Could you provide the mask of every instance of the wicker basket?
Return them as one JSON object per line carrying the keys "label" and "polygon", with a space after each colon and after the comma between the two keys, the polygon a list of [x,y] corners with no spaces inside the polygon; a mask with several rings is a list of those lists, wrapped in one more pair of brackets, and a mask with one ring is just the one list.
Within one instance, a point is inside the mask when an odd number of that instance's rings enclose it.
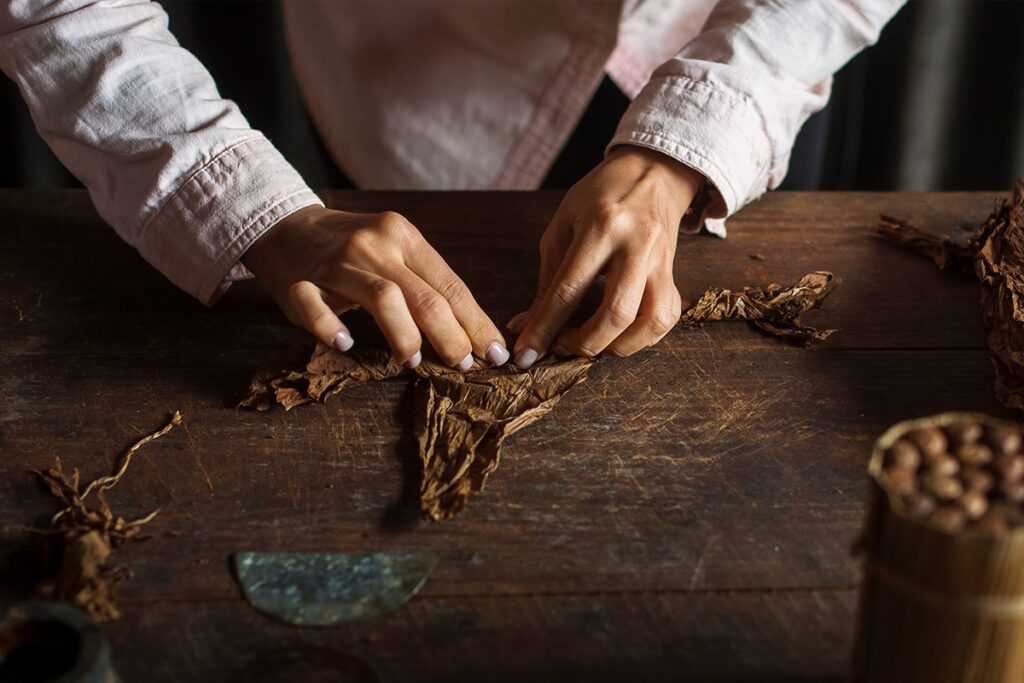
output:
{"label": "wicker basket", "polygon": [[909,430],[945,425],[969,419],[987,426],[1022,428],[1018,425],[977,414],[947,413],[938,416],[902,422],[890,428],[876,442],[869,466],[871,493],[862,540],[864,571],[859,598],[857,636],[852,663],[855,681],[947,682],[1024,681],[1024,527],[994,536],[970,530],[952,535],[908,518],[898,496],[891,497],[878,483],[885,451]]}

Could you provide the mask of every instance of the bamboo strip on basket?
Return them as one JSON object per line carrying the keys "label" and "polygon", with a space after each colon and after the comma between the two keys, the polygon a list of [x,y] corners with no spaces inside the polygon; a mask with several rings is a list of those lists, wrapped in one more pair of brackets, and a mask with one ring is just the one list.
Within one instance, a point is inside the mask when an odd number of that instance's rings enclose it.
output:
{"label": "bamboo strip on basket", "polygon": [[1020,431],[1023,426],[972,413],[946,413],[932,417],[902,422],[887,430],[876,442],[869,465],[871,492],[863,536],[864,574],[859,598],[857,640],[854,652],[854,678],[859,681],[950,682],[1024,681],[1024,527],[997,536],[969,530],[952,535],[906,517],[899,496],[889,496],[878,483],[885,451],[910,430],[972,420],[990,427],[1009,427]]}

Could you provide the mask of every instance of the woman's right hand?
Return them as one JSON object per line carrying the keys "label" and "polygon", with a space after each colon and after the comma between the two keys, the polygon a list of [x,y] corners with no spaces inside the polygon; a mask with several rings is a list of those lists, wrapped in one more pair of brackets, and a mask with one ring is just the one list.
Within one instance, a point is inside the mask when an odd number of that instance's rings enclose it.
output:
{"label": "woman's right hand", "polygon": [[498,366],[510,358],[502,334],[476,302],[466,286],[410,222],[395,212],[368,214],[337,211],[317,206],[305,208],[288,216],[262,235],[243,256],[242,262],[259,279],[291,322],[310,331],[319,341],[346,352],[355,344],[350,332],[338,317],[341,312],[362,306],[374,317],[397,359],[411,369],[421,362],[422,331],[444,363],[464,371],[471,367],[474,355]]}

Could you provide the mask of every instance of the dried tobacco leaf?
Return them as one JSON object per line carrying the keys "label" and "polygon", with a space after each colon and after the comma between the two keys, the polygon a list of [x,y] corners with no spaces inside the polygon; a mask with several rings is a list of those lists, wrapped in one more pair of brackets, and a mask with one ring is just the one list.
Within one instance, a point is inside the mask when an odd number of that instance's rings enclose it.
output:
{"label": "dried tobacco leaf", "polygon": [[974,252],[975,273],[981,284],[981,318],[996,375],[995,390],[998,400],[1008,407],[1024,413],[1024,180],[1017,182],[1011,202],[1001,202],[970,242]]}
{"label": "dried tobacco leaf", "polygon": [[[421,507],[434,520],[450,519],[461,510],[470,494],[481,490],[487,476],[497,468],[499,448],[506,437],[546,414],[566,391],[580,381],[594,361],[587,359],[556,360],[546,359],[527,372],[510,365],[494,368],[477,363],[465,373],[428,360],[416,368],[418,405],[416,426],[423,469],[421,488]],[[304,371],[257,375],[252,382],[250,395],[240,406],[265,411],[277,403],[287,409],[313,401],[322,401],[348,387],[374,380],[388,379],[410,371],[383,352],[369,351],[344,354],[322,344],[317,346]]]}
{"label": "dried tobacco leaf", "polygon": [[684,312],[680,321],[681,326],[698,326],[705,322],[718,321],[744,320],[757,329],[799,345],[807,345],[815,341],[823,341],[837,330],[831,329],[818,329],[801,323],[800,316],[807,311],[819,307],[835,287],[836,280],[831,272],[817,271],[808,274],[787,288],[774,283],[764,287],[747,287],[735,290],[711,288],[691,307]]}
{"label": "dried tobacco leaf", "polygon": [[[436,521],[447,520],[461,512],[471,494],[482,490],[487,476],[497,469],[501,445],[506,437],[547,414],[564,393],[584,379],[594,360],[587,359],[556,360],[548,358],[525,372],[511,365],[493,368],[476,363],[469,371],[461,372],[427,360],[418,367],[416,430],[423,469],[420,506],[425,514]],[[820,305],[836,285],[834,276],[829,272],[812,272],[787,288],[776,284],[732,290],[711,288],[684,314],[681,323],[687,327],[713,321],[745,320],[760,331],[804,345],[828,338],[835,330],[819,330],[801,323],[799,315]],[[364,351],[344,354],[319,344],[304,370],[259,374],[251,381],[250,394],[239,406],[263,411],[279,404],[287,410],[301,404],[323,400],[349,387],[405,374],[407,370],[384,352]]]}
{"label": "dried tobacco leaf", "polygon": [[469,375],[436,365],[425,367],[417,384],[417,435],[423,470],[421,486],[421,509],[434,521],[451,519],[463,509],[470,495],[483,489],[486,479],[499,465],[500,448],[505,438],[547,414],[567,391],[583,380],[594,361],[582,358],[543,362],[524,372],[508,366],[482,369]]}
{"label": "dried tobacco leaf", "polygon": [[881,214],[877,233],[901,247],[918,253],[934,261],[938,268],[945,269],[952,266],[961,272],[973,273],[973,249],[968,245],[958,243],[946,237],[942,237],[921,231],[906,221]]}
{"label": "dried tobacco leaf", "polygon": [[973,272],[981,283],[981,319],[995,372],[995,394],[1002,404],[1024,414],[1024,285],[1024,179],[1017,181],[1011,201],[998,201],[993,212],[964,246],[956,245],[948,240],[920,231],[907,223],[882,216],[881,234],[894,231],[890,225],[897,226],[895,231],[915,239],[894,239],[899,245],[931,257],[940,268],[944,267],[941,248],[936,252],[920,245],[948,243],[949,262],[964,272]]}
{"label": "dried tobacco leaf", "polygon": [[375,380],[387,379],[407,372],[405,367],[384,351],[360,351],[350,354],[343,354],[323,344],[318,344],[304,370],[279,373],[259,373],[251,380],[249,396],[241,402],[240,406],[261,411],[269,410],[276,404],[283,406],[286,411],[299,405],[315,401],[321,401],[349,387]]}
{"label": "dried tobacco leaf", "polygon": [[[129,521],[113,514],[105,498],[104,492],[114,487],[126,472],[135,453],[146,444],[161,437],[183,421],[176,410],[169,423],[159,430],[138,440],[125,453],[115,474],[97,478],[80,490],[80,473],[75,467],[69,476],[65,474],[60,459],[56,457],[54,466],[46,470],[33,470],[54,497],[65,504],[51,519],[51,528],[41,533],[60,537],[61,561],[56,582],[43,590],[60,599],[69,601],[84,609],[97,623],[114,620],[120,617],[114,598],[114,586],[132,574],[126,566],[112,564],[113,549],[122,542],[138,537],[142,527],[156,516],[158,509],[139,519]],[[95,491],[97,504],[90,505],[87,500]]]}
{"label": "dried tobacco leaf", "polygon": [[[706,322],[731,321],[746,321],[761,331],[803,345],[828,338],[836,330],[830,329],[819,330],[800,322],[799,317],[808,310],[819,307],[838,282],[831,272],[817,271],[806,275],[788,288],[774,283],[763,287],[746,287],[734,290],[711,288],[691,307],[683,313],[680,324],[685,327],[698,326]],[[248,396],[238,406],[265,412],[279,404],[286,410],[315,401],[323,401],[346,388],[368,382],[395,377],[410,372],[384,351],[356,351],[345,355],[323,344],[318,344],[304,369],[279,372],[260,372],[252,379]],[[422,376],[451,371],[443,366],[425,362],[415,372]],[[486,368],[477,361],[469,372],[479,372]],[[505,372],[516,372],[507,366]]]}

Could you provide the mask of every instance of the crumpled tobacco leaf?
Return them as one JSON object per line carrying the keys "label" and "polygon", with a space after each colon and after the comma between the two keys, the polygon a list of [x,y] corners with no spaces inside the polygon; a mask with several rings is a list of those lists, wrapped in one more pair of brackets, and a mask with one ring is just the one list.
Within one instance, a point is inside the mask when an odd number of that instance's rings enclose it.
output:
{"label": "crumpled tobacco leaf", "polygon": [[1024,180],[1019,180],[1011,202],[1001,202],[971,240],[971,246],[974,250],[975,273],[981,284],[981,316],[996,376],[995,391],[999,402],[1024,414]]}
{"label": "crumpled tobacco leaf", "polygon": [[587,359],[545,360],[524,372],[509,364],[495,369],[477,362],[465,373],[426,359],[412,372],[382,351],[360,351],[344,354],[319,343],[304,371],[258,374],[250,384],[250,395],[239,405],[262,411],[280,403],[286,410],[311,401],[322,401],[348,387],[414,372],[418,377],[416,430],[423,469],[420,505],[427,516],[439,521],[451,518],[463,509],[470,494],[482,490],[486,477],[498,467],[500,445],[507,436],[545,415],[568,389],[581,381],[594,361]]}
{"label": "crumpled tobacco leaf", "polygon": [[[112,563],[113,548],[126,541],[139,538],[141,527],[153,519],[160,510],[154,511],[139,519],[128,521],[112,512],[105,498],[105,491],[114,487],[126,472],[135,453],[143,446],[167,433],[183,420],[176,410],[169,423],[159,430],[140,439],[125,452],[120,465],[114,474],[98,478],[80,489],[80,472],[74,467],[69,476],[65,473],[60,459],[56,456],[54,466],[45,470],[33,470],[52,495],[65,504],[51,519],[51,527],[41,533],[60,537],[61,559],[56,581],[43,585],[42,592],[73,603],[82,608],[97,622],[116,620],[120,615],[114,597],[114,589],[117,583],[131,576],[131,572],[126,566]],[[88,500],[95,491],[95,503]]]}
{"label": "crumpled tobacco leaf", "polygon": [[[804,276],[787,288],[774,283],[763,287],[747,287],[736,289],[709,288],[693,306],[683,313],[680,324],[685,327],[699,326],[706,322],[731,321],[747,321],[756,329],[803,345],[828,338],[836,329],[817,329],[801,323],[800,315],[819,306],[835,287],[837,280],[831,272],[815,271]],[[321,402],[347,388],[370,381],[387,379],[411,372],[385,351],[361,350],[345,354],[318,343],[305,369],[280,372],[259,372],[251,381],[248,395],[238,406],[265,412],[278,404],[287,411],[297,406],[316,401]],[[414,371],[422,377],[454,371],[430,361],[425,362]],[[477,361],[468,372],[477,373],[486,368]],[[519,372],[506,366],[505,373]]]}
{"label": "crumpled tobacco leaf", "polygon": [[815,271],[804,276],[788,287],[773,283],[763,287],[746,287],[732,290],[728,289],[711,288],[692,306],[683,313],[679,324],[686,326],[698,326],[705,322],[718,321],[745,320],[756,329],[799,345],[807,345],[816,341],[823,341],[837,330],[831,329],[817,329],[801,322],[799,317],[809,310],[819,307],[834,289],[837,281],[831,272]]}
{"label": "crumpled tobacco leaf", "polygon": [[425,366],[417,383],[417,435],[423,470],[421,486],[421,510],[435,522],[450,519],[463,509],[470,495],[482,490],[487,477],[498,468],[501,445],[508,436],[546,415],[569,389],[584,380],[593,360],[582,358],[543,362],[521,372],[513,367],[484,368],[472,373],[461,373],[436,364]]}
{"label": "crumpled tobacco leaf", "polygon": [[952,266],[957,270],[972,274],[974,269],[973,261],[974,251],[969,245],[956,242],[946,237],[938,236],[921,231],[906,221],[882,214],[880,218],[880,223],[876,232],[884,238],[894,242],[899,246],[931,259],[939,269],[946,269]]}
{"label": "crumpled tobacco leaf", "polygon": [[[465,506],[470,495],[482,490],[487,477],[498,467],[501,444],[510,435],[547,414],[564,393],[583,380],[594,360],[581,358],[562,360],[546,358],[525,372],[509,364],[495,369],[478,363],[464,373],[427,360],[414,370],[418,376],[416,429],[423,472],[421,483],[421,508],[432,520],[441,521],[455,517]],[[836,330],[812,328],[800,322],[800,315],[820,305],[837,283],[831,272],[811,272],[787,288],[776,284],[732,290],[712,288],[682,316],[681,325],[694,327],[705,322],[743,320],[761,331],[803,345],[826,339]],[[383,351],[360,351],[344,354],[319,343],[304,370],[257,374],[251,382],[249,395],[239,406],[262,411],[281,405],[286,410],[309,402],[322,401],[344,389],[370,381],[386,379],[410,372]]]}
{"label": "crumpled tobacco leaf", "polygon": [[360,351],[350,354],[342,354],[323,344],[318,344],[304,370],[300,371],[272,372],[259,373],[251,380],[249,396],[241,402],[240,406],[265,412],[275,405],[282,405],[286,411],[303,404],[315,401],[323,401],[346,388],[374,380],[387,379],[402,374],[408,370],[385,351]]}
{"label": "crumpled tobacco leaf", "polygon": [[[1024,179],[1017,181],[1011,201],[1000,200],[992,213],[964,245],[950,249],[951,262],[964,272],[973,272],[981,284],[981,319],[995,372],[995,394],[1002,404],[1024,414]],[[899,229],[907,234],[915,233],[939,243],[942,239],[917,230],[900,220]],[[899,244],[930,256],[942,267],[941,262],[925,250],[911,246],[908,240],[898,240]],[[883,216],[883,225],[889,220]],[[965,266],[969,261],[974,267]]]}

